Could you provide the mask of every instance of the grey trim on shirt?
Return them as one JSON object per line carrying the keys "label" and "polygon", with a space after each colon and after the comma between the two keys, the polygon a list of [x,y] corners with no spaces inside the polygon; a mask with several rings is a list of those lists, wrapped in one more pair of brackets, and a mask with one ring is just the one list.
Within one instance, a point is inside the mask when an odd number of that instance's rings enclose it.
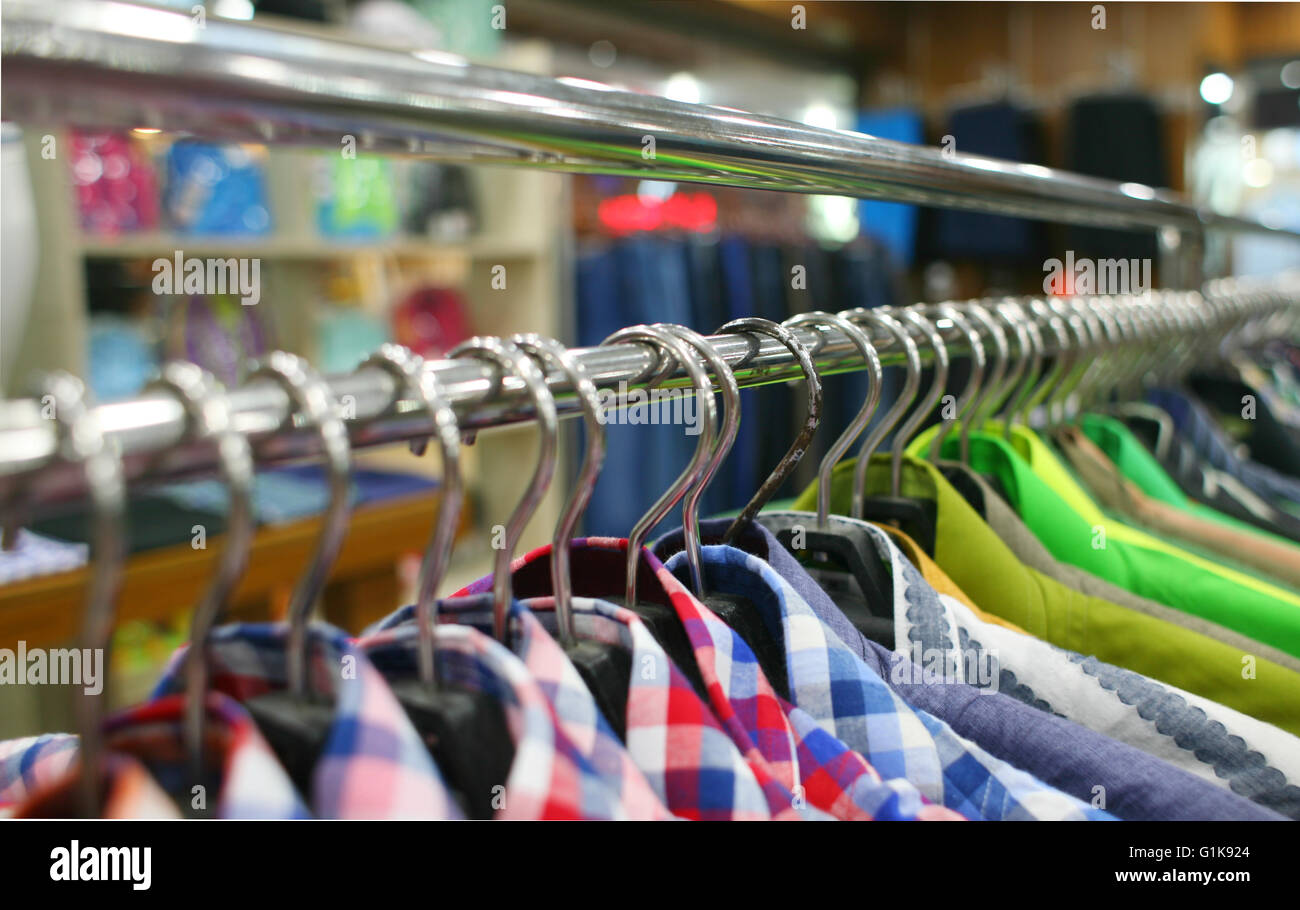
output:
{"label": "grey trim on shirt", "polygon": [[980,490],[984,500],[984,519],[1023,564],[1074,590],[1176,625],[1211,638],[1247,654],[1253,655],[1300,673],[1300,659],[1220,625],[1142,597],[1069,564],[1057,560],[1026,525],[1016,512],[984,478],[960,462],[943,461],[939,463],[942,468],[959,470]]}

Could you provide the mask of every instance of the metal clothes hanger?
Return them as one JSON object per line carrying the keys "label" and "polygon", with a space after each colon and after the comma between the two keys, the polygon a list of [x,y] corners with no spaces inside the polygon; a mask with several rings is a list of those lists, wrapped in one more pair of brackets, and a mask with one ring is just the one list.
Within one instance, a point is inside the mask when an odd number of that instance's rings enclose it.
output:
{"label": "metal clothes hanger", "polygon": [[441,385],[434,375],[426,370],[424,359],[404,346],[385,343],[357,369],[371,367],[381,369],[393,377],[396,387],[395,404],[408,397],[422,407],[433,429],[433,437],[438,443],[441,462],[440,494],[437,518],[422,559],[417,584],[415,615],[419,632],[417,644],[417,667],[419,682],[431,688],[437,689],[435,626],[436,592],[450,564],[464,498],[464,485],[460,467],[461,441],[457,418]]}
{"label": "metal clothes hanger", "polygon": [[906,446],[922,423],[933,410],[946,387],[949,367],[949,359],[946,345],[930,320],[914,309],[905,309],[900,314],[902,321],[917,329],[934,349],[933,379],[920,404],[895,431],[891,448],[890,471],[890,496],[863,497],[861,517],[897,528],[909,536],[929,554],[933,554],[937,530],[935,525],[937,508],[933,502],[902,496],[902,459]]}
{"label": "metal clothes hanger", "polygon": [[[252,449],[246,437],[234,428],[228,396],[212,375],[192,362],[171,362],[163,366],[159,377],[148,388],[166,390],[177,398],[187,413],[187,435],[215,442],[222,479],[229,493],[229,507],[222,547],[213,579],[191,616],[189,645],[183,670],[186,686],[183,736],[191,767],[191,785],[203,782],[205,748],[203,735],[209,674],[207,642],[212,629],[223,616],[233,590],[246,569],[254,531],[252,490],[255,473]],[[193,801],[187,798],[180,801],[181,806],[193,806]]]}
{"label": "metal clothes hanger", "polygon": [[249,377],[272,379],[286,394],[291,404],[285,427],[299,421],[318,435],[326,458],[329,498],[315,548],[306,570],[292,592],[288,610],[288,631],[285,644],[286,689],[265,693],[246,700],[245,705],[292,780],[305,796],[313,791],[313,772],[334,722],[334,706],[330,697],[311,689],[308,670],[310,653],[309,622],[346,533],[350,514],[351,451],[347,430],[328,385],[302,357],[276,350],[254,365]]}
{"label": "metal clothes hanger", "polygon": [[85,818],[98,818],[102,806],[105,748],[102,722],[109,689],[108,671],[117,596],[121,586],[126,556],[126,485],[122,460],[116,448],[104,436],[85,399],[85,385],[66,371],[45,375],[41,383],[42,396],[52,402],[59,456],[65,461],[80,464],[85,474],[92,511],[91,568],[81,632],[82,653],[102,654],[104,679],[98,696],[81,695],[76,702],[80,738],[78,800]]}
{"label": "metal clothes hanger", "polygon": [[[417,678],[390,681],[390,688],[433,757],[448,787],[469,818],[493,818],[492,794],[505,784],[515,757],[514,741],[501,703],[490,694],[440,681],[436,651],[437,602],[436,593],[450,563],[464,495],[460,463],[461,438],[457,418],[442,387],[420,356],[400,345],[384,344],[360,366],[382,369],[395,379],[394,407],[409,398],[423,408],[440,451],[442,475],[438,515],[421,563],[415,608],[417,631]],[[425,445],[416,445],[417,455]]]}
{"label": "metal clothes hanger", "polygon": [[723,421],[721,433],[715,441],[710,457],[704,468],[688,490],[683,501],[683,525],[691,586],[697,597],[704,597],[703,570],[698,512],[700,498],[733,445],[738,433],[740,417],[740,401],[738,384],[730,368],[705,337],[681,325],[657,324],[657,328],[662,328],[678,336],[697,351],[714,374],[723,398]]}
{"label": "metal clothes hanger", "polygon": [[1044,403],[1050,426],[1066,424],[1071,418],[1069,407],[1071,400],[1080,400],[1079,395],[1089,374],[1105,356],[1106,344],[1100,321],[1075,299],[1057,299],[1063,316],[1075,339],[1075,356],[1070,371],[1049,393]]}
{"label": "metal clothes hanger", "polygon": [[930,387],[920,405],[912,412],[907,420],[895,434],[891,450],[891,490],[894,497],[901,496],[901,462],[906,447],[924,420],[928,418],[946,388],[950,362],[946,345],[932,322],[915,309],[907,309],[902,314],[904,319],[917,327],[933,348],[935,359],[933,378]]}
{"label": "metal clothes hanger", "polygon": [[638,521],[629,534],[628,545],[625,601],[630,608],[637,603],[638,568],[641,558],[641,548],[647,535],[690,490],[703,474],[713,453],[717,434],[717,407],[708,375],[682,339],[662,326],[641,325],[623,328],[602,341],[601,346],[631,342],[648,343],[655,348],[656,363],[636,382],[665,375],[670,368],[663,363],[662,351],[671,355],[687,373],[695,390],[697,404],[702,410],[704,418],[699,440],[690,462],[674,482]]}
{"label": "metal clothes hanger", "polygon": [[912,404],[919,390],[922,368],[919,351],[906,328],[888,313],[878,309],[854,308],[838,314],[856,325],[870,325],[884,329],[903,349],[905,360],[905,373],[904,384],[896,400],[876,425],[869,430],[858,451],[854,472],[850,515],[863,521],[865,513],[865,489],[870,462],[881,441],[890,433]]}
{"label": "metal clothes hanger", "polygon": [[985,399],[978,414],[972,415],[973,430],[981,431],[1014,392],[1028,368],[1033,353],[1032,340],[1024,320],[1015,313],[1005,300],[994,305],[991,311],[995,318],[1001,321],[1015,338],[1014,352],[1000,384]]}
{"label": "metal clothes hanger", "polygon": [[[673,371],[673,358],[687,374],[694,390],[695,400],[703,418],[698,440],[691,460],[673,483],[638,521],[629,533],[624,573],[623,605],[637,613],[667,655],[703,697],[707,697],[707,690],[694,657],[694,650],[681,622],[660,586],[655,600],[638,598],[639,571],[644,562],[643,547],[646,536],[686,495],[704,474],[718,438],[718,413],[711,380],[688,344],[666,327],[653,325],[641,325],[623,328],[602,341],[601,346],[638,341],[654,351],[654,361],[632,384],[648,382],[652,389]],[[624,716],[608,717],[621,735],[626,732],[617,725],[624,723]],[[607,599],[618,602],[612,594]]]}
{"label": "metal clothes hanger", "polygon": [[967,383],[954,402],[951,416],[943,419],[933,439],[929,456],[931,461],[939,460],[944,439],[955,423],[967,412],[983,382],[986,369],[986,353],[979,333],[958,308],[951,303],[942,303],[929,308],[934,314],[950,322],[965,335],[970,350],[971,370]]}
{"label": "metal clothes hanger", "polygon": [[499,370],[497,386],[502,387],[510,374],[523,381],[535,409],[539,431],[539,457],[529,482],[515,509],[505,525],[504,546],[497,550],[494,560],[493,590],[494,602],[494,634],[498,641],[507,643],[507,617],[512,596],[511,565],[519,540],[550,485],[555,470],[558,445],[558,418],[554,402],[544,376],[533,359],[516,345],[496,337],[476,336],[456,346],[447,356],[451,359],[469,357],[493,363]]}
{"label": "metal clothes hanger", "polygon": [[572,596],[572,581],[570,569],[570,549],[577,525],[592,495],[604,462],[606,448],[603,409],[598,390],[584,365],[560,342],[534,333],[513,335],[510,340],[534,358],[564,373],[573,388],[583,411],[586,445],[582,462],[571,493],[563,509],[552,539],[551,574],[559,639],[562,647],[571,648],[576,642],[571,604]]}
{"label": "metal clothes hanger", "polygon": [[1039,299],[1033,299],[1028,302],[1029,317],[1037,324],[1040,320],[1051,333],[1056,344],[1056,353],[1048,367],[1040,372],[1034,384],[1027,387],[1008,415],[1008,423],[1005,431],[1009,433],[1011,423],[1018,422],[1026,427],[1030,426],[1032,412],[1046,397],[1072,365],[1073,356],[1068,336],[1069,330],[1064,320]]}
{"label": "metal clothes hanger", "polygon": [[[875,348],[866,332],[845,314],[812,312],[789,319],[785,325],[811,327],[821,336],[824,328],[837,328],[854,344],[869,374],[868,393],[850,425],[827,450],[819,466],[817,505],[816,514],[794,511],[762,512],[755,519],[775,535],[780,543],[813,572],[824,586],[837,588],[842,594],[837,601],[848,618],[865,634],[874,637],[870,619],[892,617],[892,580],[869,533],[859,523],[830,515],[831,478],[836,465],[867,426],[879,403],[883,371]],[[873,320],[877,325],[897,322]]]}
{"label": "metal clothes hanger", "polygon": [[683,508],[683,534],[692,586],[697,599],[738,634],[750,648],[773,689],[784,698],[790,699],[783,637],[768,627],[756,604],[746,596],[708,589],[705,582],[698,516],[698,501],[732,446],[738,432],[740,417],[740,400],[738,384],[732,369],[703,336],[685,327],[665,324],[661,326],[680,337],[698,351],[717,378],[724,402],[723,430],[714,446],[711,458],[696,482],[685,496]]}
{"label": "metal clothes hanger", "polygon": [[[744,318],[728,322],[719,328],[715,334],[737,334],[766,335],[782,343],[791,353],[802,371],[807,395],[806,417],[802,428],[782,459],[726,530],[722,538],[724,544],[731,544],[740,532],[750,525],[754,518],[771,499],[793,472],[806,453],[820,422],[824,398],[821,380],[808,350],[786,326],[762,318]],[[755,339],[754,354],[759,350]]]}
{"label": "metal clothes hanger", "polygon": [[1044,340],[1035,321],[1026,314],[1018,301],[1013,303],[1003,304],[1009,310],[1013,310],[1017,321],[1023,326],[1028,344],[1025,361],[1026,367],[1011,388],[997,417],[1002,427],[1002,436],[1007,441],[1011,441],[1011,425],[1013,416],[1020,404],[1027,396],[1041,374],[1044,356]]}
{"label": "metal clothes hanger", "polygon": [[628,692],[632,669],[631,653],[620,645],[589,637],[579,638],[572,609],[571,548],[577,524],[594,491],[605,456],[606,446],[604,423],[605,415],[598,390],[585,367],[566,347],[555,340],[534,334],[512,336],[511,342],[543,364],[560,370],[572,386],[583,410],[586,444],[582,464],[570,495],[558,520],[552,540],[550,567],[551,590],[554,596],[557,636],[564,651],[590,691],[602,713],[621,739],[625,739]]}
{"label": "metal clothes hanger", "polygon": [[1007,371],[1009,360],[1009,348],[1006,334],[998,321],[988,309],[978,302],[970,302],[965,305],[966,311],[972,319],[988,332],[994,348],[994,366],[986,382],[979,386],[961,423],[960,436],[960,462],[965,465],[970,466],[970,434],[972,427],[977,426],[982,412],[992,393],[1001,387]]}

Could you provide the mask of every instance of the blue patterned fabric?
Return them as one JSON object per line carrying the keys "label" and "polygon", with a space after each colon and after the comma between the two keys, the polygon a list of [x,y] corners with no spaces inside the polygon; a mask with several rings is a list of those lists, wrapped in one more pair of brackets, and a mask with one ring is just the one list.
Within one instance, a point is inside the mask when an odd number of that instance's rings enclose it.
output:
{"label": "blue patterned fabric", "polygon": [[[1191,714],[1170,716],[1182,691],[1163,686],[1163,695],[1128,707],[1121,702],[1133,692],[1131,679],[1114,693],[1081,668],[1106,665],[1089,658],[1077,665],[1061,651],[1030,637],[988,623],[982,651],[980,635],[949,626],[947,607],[950,599],[935,592],[883,531],[841,516],[833,519],[866,527],[892,576],[900,649],[918,660],[893,652],[864,637],[771,532],[757,523],[737,537],[738,546],[767,561],[837,636],[914,708],[928,711],[995,756],[1029,772],[1061,790],[1089,802],[1104,794],[1106,809],[1126,820],[1205,820],[1278,819],[1274,813],[1250,804],[1243,796],[1288,816],[1293,803],[1288,776],[1272,764],[1290,770],[1300,759],[1287,753],[1285,732],[1202,699],[1187,703]],[[1024,648],[1043,648],[1060,657],[1041,673],[1030,673],[1025,661],[1014,659]],[[1125,716],[1106,715],[1107,730],[1089,729],[1076,715],[1092,717],[1117,697]],[[1050,701],[1025,681],[1051,680]],[[723,522],[702,522],[705,540],[725,529]],[[656,545],[680,549],[680,533]],[[1163,760],[1163,754],[1180,754],[1177,767]],[[1168,721],[1180,721],[1176,737]],[[1250,790],[1239,787],[1248,778]]]}
{"label": "blue patterned fabric", "polygon": [[[555,627],[553,604],[530,604],[537,613],[513,601],[509,611],[509,643],[513,652],[518,655],[553,709],[557,724],[604,784],[617,797],[625,818],[633,820],[661,820],[675,817],[656,795],[606,720],[578,672],[548,630]],[[483,634],[493,633],[493,599],[490,594],[446,599],[437,603],[438,621],[473,627]],[[414,627],[417,608],[409,604],[364,631],[363,642],[378,633],[395,628]],[[413,653],[407,653],[406,672],[414,672]]]}
{"label": "blue patterned fabric", "polygon": [[[312,774],[311,810],[319,818],[410,818],[439,819],[462,817],[422,740],[381,675],[345,632],[321,622],[308,627],[310,690],[331,695],[335,706],[334,720]],[[286,651],[287,623],[246,623],[220,627],[212,631],[208,647],[212,688],[242,702],[268,692],[283,690],[287,684]],[[187,647],[175,653],[155,689],[154,699],[184,691],[183,660]]]}
{"label": "blue patterned fabric", "polygon": [[1213,466],[1236,478],[1257,494],[1266,498],[1286,500],[1291,508],[1300,507],[1300,481],[1266,466],[1238,456],[1236,445],[1201,404],[1183,392],[1172,389],[1149,389],[1147,399],[1170,414],[1178,431],[1189,440],[1201,456]]}
{"label": "blue patterned fabric", "polygon": [[[885,779],[906,778],[928,798],[975,820],[1109,820],[1115,817],[1049,786],[957,735],[947,724],[924,711],[914,710],[876,673],[827,628],[789,584],[765,561],[729,546],[704,546],[705,587],[749,597],[770,625],[783,633],[792,702],[850,747],[862,754]],[[684,574],[687,569],[684,552],[670,558],[668,568]]]}

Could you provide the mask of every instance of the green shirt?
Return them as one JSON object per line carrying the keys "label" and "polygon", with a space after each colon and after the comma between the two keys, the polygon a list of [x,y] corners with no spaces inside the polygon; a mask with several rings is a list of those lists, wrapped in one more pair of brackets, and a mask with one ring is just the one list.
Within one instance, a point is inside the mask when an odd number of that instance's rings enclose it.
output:
{"label": "green shirt", "polygon": [[1108,416],[1087,413],[1076,422],[1092,442],[1105,452],[1123,476],[1139,487],[1147,496],[1195,516],[1226,527],[1256,535],[1275,542],[1292,546],[1300,561],[1300,547],[1290,540],[1225,514],[1188,497],[1159,462],[1122,422]]}
{"label": "green shirt", "polygon": [[[1218,564],[1106,516],[1049,449],[1029,430],[1013,427],[1014,447],[1001,437],[985,432],[971,433],[971,465],[978,473],[998,477],[1012,506],[1055,557],[1143,596],[1207,619],[1300,657],[1300,595]],[[915,443],[929,446],[925,434]],[[952,456],[956,456],[956,439],[951,439]]]}
{"label": "green shirt", "polygon": [[[937,507],[936,563],[983,609],[1054,645],[1130,669],[1203,696],[1300,735],[1300,674],[1182,627],[1076,591],[1022,564],[932,464],[910,457],[903,464],[902,495],[935,502]],[[832,508],[845,515],[849,512],[854,464],[852,460],[838,464],[832,476]],[[886,493],[889,484],[887,455],[874,459],[868,472],[868,490],[874,494]],[[797,498],[795,509],[815,510],[816,484]]]}

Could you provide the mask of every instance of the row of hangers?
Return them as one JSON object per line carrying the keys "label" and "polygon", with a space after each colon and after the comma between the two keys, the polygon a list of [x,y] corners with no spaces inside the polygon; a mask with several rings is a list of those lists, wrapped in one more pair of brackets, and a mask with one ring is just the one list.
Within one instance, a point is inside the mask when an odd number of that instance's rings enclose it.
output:
{"label": "row of hangers", "polygon": [[[888,605],[889,581],[862,530],[830,515],[830,473],[868,426],[880,402],[882,365],[870,331],[880,332],[903,353],[905,378],[899,397],[861,443],[853,483],[851,517],[894,523],[933,553],[934,515],[928,505],[901,496],[902,454],[946,391],[951,358],[944,334],[962,341],[972,366],[963,390],[944,406],[931,458],[960,421],[960,460],[969,462],[969,431],[996,417],[1009,437],[1012,423],[1056,425],[1081,408],[1132,395],[1150,375],[1175,379],[1214,355],[1223,342],[1282,312],[1286,295],[1211,282],[1205,293],[1161,291],[1139,297],[1021,298],[800,314],[780,324],[756,317],[727,322],[717,333],[748,336],[753,358],[760,337],[774,338],[787,348],[804,376],[808,418],[782,460],[726,530],[721,542],[731,542],[752,520],[764,521],[787,547],[797,526],[807,539],[797,556],[816,554],[854,577],[869,601]],[[539,430],[539,457],[494,557],[494,633],[506,643],[512,560],[521,535],[555,477],[560,421],[546,374],[560,373],[581,404],[586,443],[581,468],[555,528],[550,573],[560,641],[616,730],[622,727],[631,659],[611,644],[582,639],[574,631],[569,546],[604,463],[605,441],[598,387],[575,353],[554,340],[529,334],[469,339],[447,358],[475,358],[495,366],[493,396],[509,376],[523,381]],[[681,367],[689,379],[704,419],[692,460],[629,533],[623,604],[636,611],[683,670],[693,665],[684,632],[671,608],[638,597],[641,548],[649,532],[681,502],[691,589],[750,643],[779,692],[785,681],[779,649],[751,603],[705,590],[697,505],[736,438],[741,412],[735,364],[727,364],[707,338],[683,326],[659,324],[624,327],[601,344],[642,343],[654,353],[653,365],[630,385],[656,386]],[[402,346],[386,344],[362,365],[386,370],[397,383],[390,412],[422,411],[442,460],[441,502],[417,583],[418,678],[393,689],[414,720],[443,725],[436,758],[452,777],[483,774],[490,764],[452,755],[457,725],[475,723],[479,741],[510,743],[501,710],[484,696],[449,690],[440,683],[436,655],[436,593],[450,564],[465,489],[459,465],[463,434],[444,390],[423,359]],[[308,427],[319,437],[329,480],[329,498],[316,547],[288,603],[287,689],[253,699],[248,706],[261,726],[299,737],[324,736],[331,706],[309,686],[308,625],[347,530],[352,449],[347,426],[325,380],[300,356],[276,351],[254,366],[248,378],[270,378],[288,393],[294,408],[286,424]],[[195,780],[203,776],[204,697],[210,676],[204,646],[247,565],[253,529],[254,446],[235,426],[226,391],[192,362],[167,363],[155,385],[181,401],[188,417],[187,439],[213,443],[230,500],[229,521],[214,576],[192,615],[187,663],[184,740]],[[93,514],[92,567],[82,646],[108,651],[125,557],[125,478],[121,457],[102,433],[75,377],[60,372],[44,378],[43,392],[54,400],[63,458],[83,465]],[[813,362],[834,330],[851,340],[857,358],[831,367],[866,369],[870,390],[847,429],[829,446],[819,466],[816,513],[759,514],[807,451],[822,417],[822,379]],[[99,813],[104,695],[79,699],[83,803],[92,817]],[[866,496],[866,470],[872,455],[896,426],[889,453],[890,495]],[[932,379],[916,408],[923,372],[920,344],[931,349]],[[797,328],[811,329],[818,342],[811,348],[800,340]],[[421,455],[427,440],[410,444]]]}

